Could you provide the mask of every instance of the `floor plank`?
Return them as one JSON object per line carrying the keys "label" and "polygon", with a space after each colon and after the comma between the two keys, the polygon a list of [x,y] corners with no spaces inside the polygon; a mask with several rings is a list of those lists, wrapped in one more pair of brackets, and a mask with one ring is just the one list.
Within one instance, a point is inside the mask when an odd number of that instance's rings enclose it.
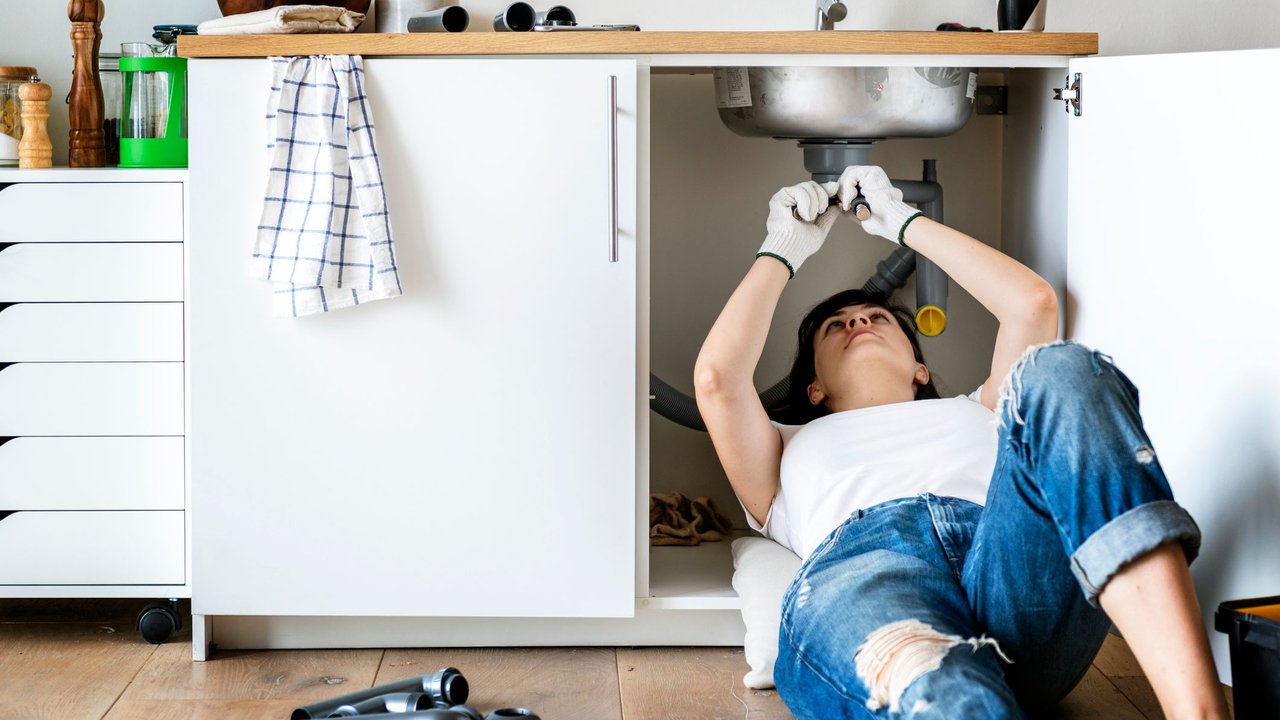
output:
{"label": "floor plank", "polygon": [[1114,677],[1109,679],[1116,687],[1142,714],[1148,720],[1164,720],[1164,716],[1154,692],[1145,677]]}
{"label": "floor plank", "polygon": [[222,718],[281,720],[298,706],[372,686],[383,654],[383,650],[227,651],[216,652],[207,662],[192,662],[190,642],[164,644],[148,661],[107,716],[107,720],[150,720]]}
{"label": "floor plank", "polygon": [[1094,661],[1094,665],[1105,675],[1110,678],[1135,677],[1145,677],[1141,667],[1124,640],[1116,635],[1108,633],[1099,652]]}
{"label": "floor plank", "polygon": [[[486,713],[500,707],[528,707],[549,720],[640,720],[678,718],[784,720],[792,717],[774,691],[750,691],[740,684],[747,667],[739,648],[596,648],[251,651],[219,652],[207,663],[191,662],[189,628],[161,647],[145,644],[132,629],[139,603],[68,601],[60,615],[53,605],[23,601],[0,602],[0,717],[131,720],[222,720],[226,717],[283,720],[297,706],[448,666],[460,667],[472,686],[471,704]],[[1133,655],[1120,637],[1108,636],[1089,674],[1052,716],[1061,720],[1151,720],[1162,717],[1155,698]]]}
{"label": "floor plank", "polygon": [[457,649],[420,649],[388,650],[378,674],[377,685],[416,675],[429,675],[445,667],[456,667],[468,681],[471,693],[467,703],[485,715],[499,708],[522,707],[530,709],[546,720],[621,720],[622,714],[618,686],[618,671],[613,648],[461,648]]}
{"label": "floor plank", "polygon": [[108,710],[155,651],[157,647],[141,641],[129,626],[82,623],[0,623],[0,717],[10,718],[64,720],[71,718],[100,718]]}
{"label": "floor plank", "polygon": [[1106,718],[1110,720],[1144,720],[1144,716],[1107,678],[1097,667],[1090,667],[1089,671],[1068,697],[1059,704],[1052,716],[1058,720],[1092,720],[1098,718]]}
{"label": "floor plank", "polygon": [[668,720],[672,718],[750,718],[754,720],[789,720],[793,717],[775,691],[756,691],[744,687],[742,677],[748,669],[740,648],[618,648],[617,655],[623,712],[626,720]]}

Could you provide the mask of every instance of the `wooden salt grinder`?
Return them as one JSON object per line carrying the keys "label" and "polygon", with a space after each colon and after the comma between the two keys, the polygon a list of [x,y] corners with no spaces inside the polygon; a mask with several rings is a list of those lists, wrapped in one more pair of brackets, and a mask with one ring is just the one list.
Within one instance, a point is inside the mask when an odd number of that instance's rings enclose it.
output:
{"label": "wooden salt grinder", "polygon": [[49,116],[48,103],[53,93],[49,85],[38,81],[34,81],[20,85],[19,92],[23,130],[23,134],[18,148],[20,169],[36,169],[52,167],[52,145],[47,129],[47,123]]}
{"label": "wooden salt grinder", "polygon": [[73,77],[68,98],[70,132],[69,163],[70,167],[103,167],[106,163],[105,135],[103,130],[104,112],[104,98],[97,66],[101,37],[100,27],[105,11],[102,0],[69,0],[68,16],[72,23],[71,37],[74,51]]}

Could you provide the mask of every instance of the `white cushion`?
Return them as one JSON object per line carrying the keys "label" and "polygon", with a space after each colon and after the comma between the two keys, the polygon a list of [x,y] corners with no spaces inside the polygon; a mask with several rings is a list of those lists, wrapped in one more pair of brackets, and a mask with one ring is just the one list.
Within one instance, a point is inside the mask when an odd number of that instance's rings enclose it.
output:
{"label": "white cushion", "polygon": [[800,558],[783,546],[769,539],[758,537],[743,537],[731,543],[735,570],[731,584],[739,596],[746,632],[744,640],[744,656],[751,670],[742,678],[745,686],[755,689],[774,688],[773,671],[777,656],[782,596],[801,565]]}

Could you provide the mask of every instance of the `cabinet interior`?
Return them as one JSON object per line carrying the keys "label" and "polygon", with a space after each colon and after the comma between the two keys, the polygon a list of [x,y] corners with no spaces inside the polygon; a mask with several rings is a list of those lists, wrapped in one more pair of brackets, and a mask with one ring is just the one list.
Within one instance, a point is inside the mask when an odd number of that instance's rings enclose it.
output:
{"label": "cabinet interior", "polygon": [[[762,238],[768,198],[780,187],[809,179],[795,142],[736,136],[721,124],[716,111],[713,81],[710,72],[654,73],[650,78],[650,144],[648,282],[641,281],[642,339],[647,325],[648,366],[660,378],[683,392],[692,394],[692,369],[704,335],[751,262]],[[1024,261],[1060,288],[1065,288],[1065,113],[1049,99],[1054,82],[1061,83],[1062,69],[983,69],[979,84],[1009,86],[1009,115],[973,115],[961,131],[944,138],[887,140],[875,143],[870,157],[894,178],[919,179],[924,158],[935,158],[945,194],[945,222]],[[804,266],[781,299],[756,376],[757,387],[768,387],[787,373],[794,350],[794,330],[807,309],[832,293],[862,283],[893,246],[883,239],[866,235],[851,222],[836,225],[821,251]],[[641,528],[647,528],[648,493],[679,491],[688,497],[710,496],[745,535],[746,521],[715,456],[709,437],[650,412],[646,449],[642,433],[641,466],[647,449],[648,492],[638,493]],[[638,593],[673,607],[736,607],[729,542],[652,549],[643,541],[638,547],[640,565],[648,569],[648,583],[639,582]],[[939,337],[922,339],[925,356],[946,394],[966,394],[985,380],[996,329],[995,319],[953,281],[949,297],[949,330]],[[914,281],[897,293],[903,303],[914,304]]]}

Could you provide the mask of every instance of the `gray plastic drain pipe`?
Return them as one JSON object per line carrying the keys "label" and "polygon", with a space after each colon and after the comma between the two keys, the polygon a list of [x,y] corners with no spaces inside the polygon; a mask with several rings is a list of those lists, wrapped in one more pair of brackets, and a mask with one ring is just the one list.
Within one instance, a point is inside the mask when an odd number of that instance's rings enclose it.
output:
{"label": "gray plastic drain pipe", "polygon": [[[931,337],[941,334],[945,329],[949,280],[945,273],[930,260],[922,257],[916,258],[913,251],[900,252],[901,248],[891,255],[892,264],[900,266],[908,262],[917,270],[916,310],[915,319],[920,333]],[[820,183],[837,181],[846,167],[869,164],[870,141],[838,142],[809,142],[801,141],[805,169],[810,172],[813,180]],[[943,223],[943,188],[937,183],[936,160],[927,158],[923,163],[922,181],[892,180],[893,185],[903,192],[903,201],[917,205],[927,218]],[[894,284],[889,278],[882,278],[874,286],[900,288],[902,284]],[[874,279],[881,274],[879,265]],[[909,252],[913,259],[906,259]]]}
{"label": "gray plastic drain pipe", "polygon": [[[450,705],[465,703],[469,693],[469,686],[466,680],[456,668],[444,668],[431,675],[416,676],[380,686],[365,689],[297,708],[290,716],[290,720],[311,720],[315,718],[328,718],[342,706],[353,706],[386,695],[396,693],[424,693],[433,700]],[[429,717],[433,716],[398,713],[398,717]],[[431,712],[430,709],[418,712]]]}
{"label": "gray plastic drain pipe", "polygon": [[426,13],[410,17],[407,22],[407,31],[411,33],[430,32],[448,32],[453,33],[465,31],[469,26],[469,12],[464,8],[457,5],[451,5]]}
{"label": "gray plastic drain pipe", "polygon": [[404,692],[405,693],[389,693],[355,703],[341,705],[329,714],[328,718],[366,716],[376,714],[401,713],[435,708],[435,702],[428,694]]}
{"label": "gray plastic drain pipe", "polygon": [[[945,329],[949,277],[934,263],[902,245],[878,263],[875,271],[862,287],[866,290],[889,295],[903,287],[913,272],[917,272],[917,302],[916,323],[922,334],[933,337]],[[871,143],[802,143],[806,167],[816,182],[836,181],[846,166],[870,163],[867,155]],[[706,429],[694,399],[671,386],[651,372],[650,377],[650,409],[662,416],[687,428],[702,431]],[[922,181],[893,180],[893,185],[903,191],[903,201],[916,204],[925,216],[939,223],[943,222],[943,190],[936,180],[936,160],[928,159],[923,162]],[[785,399],[789,390],[789,379],[784,377],[759,395],[766,412],[777,408]]]}

